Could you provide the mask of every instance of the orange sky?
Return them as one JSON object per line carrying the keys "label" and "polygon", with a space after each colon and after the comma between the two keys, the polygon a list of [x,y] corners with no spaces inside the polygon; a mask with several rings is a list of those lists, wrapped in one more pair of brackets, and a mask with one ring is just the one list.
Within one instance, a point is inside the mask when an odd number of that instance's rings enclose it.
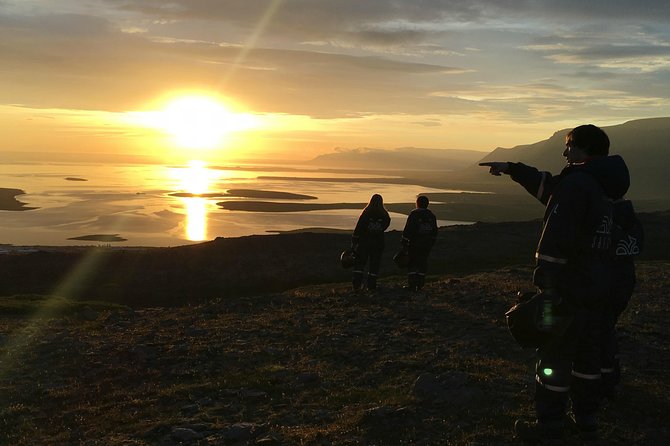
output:
{"label": "orange sky", "polygon": [[[610,125],[640,118],[670,115],[670,92],[667,73],[670,62],[670,7],[666,1],[645,2],[645,9],[632,2],[539,1],[523,6],[490,1],[454,2],[392,2],[387,0],[322,2],[299,0],[272,0],[259,2],[215,1],[104,0],[78,1],[15,0],[2,2],[0,13],[0,152],[28,151],[143,154],[188,158],[197,151],[213,158],[308,158],[340,148],[372,147],[377,148],[415,147],[488,151],[547,139],[554,131],[587,122]],[[200,128],[202,134],[218,132],[217,141],[201,151],[202,139],[182,128],[184,120],[197,129],[205,119],[190,119],[208,107],[168,119],[165,111],[171,99],[196,94],[216,101],[228,111]]]}

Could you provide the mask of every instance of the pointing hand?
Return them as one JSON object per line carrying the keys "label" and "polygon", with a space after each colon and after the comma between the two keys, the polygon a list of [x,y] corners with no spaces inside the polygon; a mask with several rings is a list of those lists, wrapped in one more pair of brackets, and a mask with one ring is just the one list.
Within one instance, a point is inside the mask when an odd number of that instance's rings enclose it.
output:
{"label": "pointing hand", "polygon": [[478,164],[481,166],[485,166],[490,168],[489,171],[492,175],[499,176],[503,173],[508,174],[509,164],[506,162],[484,162]]}

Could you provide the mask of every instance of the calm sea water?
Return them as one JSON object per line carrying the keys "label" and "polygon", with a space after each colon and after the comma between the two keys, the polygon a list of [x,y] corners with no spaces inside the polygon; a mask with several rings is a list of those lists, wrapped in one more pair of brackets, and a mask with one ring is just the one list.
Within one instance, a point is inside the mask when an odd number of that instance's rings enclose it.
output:
{"label": "calm sea water", "polygon": [[[366,203],[374,192],[382,194],[386,203],[412,202],[417,194],[447,191],[418,186],[388,184],[380,177],[379,183],[359,182],[356,178],[371,178],[366,174],[323,172],[317,169],[259,166],[250,165],[227,170],[196,163],[182,166],[83,164],[4,164],[0,166],[0,187],[23,189],[27,194],[18,196],[18,200],[35,209],[24,211],[0,211],[0,243],[23,246],[38,245],[64,246],[71,245],[156,246],[175,246],[209,240],[219,237],[235,237],[314,227],[352,230],[362,209],[317,210],[306,212],[241,212],[222,209],[215,203],[226,200],[247,200],[318,203]],[[286,192],[316,196],[316,201],[210,196],[230,189],[247,189]],[[71,239],[91,235],[117,236],[125,241],[75,240]],[[391,229],[403,229],[406,216],[392,213]],[[174,193],[198,194],[206,196],[178,197]],[[458,222],[440,221],[440,225],[454,224]],[[349,179],[345,181],[327,181],[334,178]]]}

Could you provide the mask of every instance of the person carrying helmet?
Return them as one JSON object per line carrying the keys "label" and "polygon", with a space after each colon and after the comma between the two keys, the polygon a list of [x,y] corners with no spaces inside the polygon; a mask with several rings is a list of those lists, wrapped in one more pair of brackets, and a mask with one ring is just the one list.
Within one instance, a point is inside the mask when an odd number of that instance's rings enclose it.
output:
{"label": "person carrying helmet", "polygon": [[408,251],[408,287],[409,291],[420,291],[424,285],[427,268],[427,263],[430,252],[434,244],[438,233],[437,220],[433,212],[428,209],[429,201],[427,196],[421,195],[416,198],[416,207],[408,216],[402,235],[402,244]]}
{"label": "person carrying helmet", "polygon": [[489,172],[494,175],[507,174],[546,206],[543,222],[543,230],[536,251],[536,266],[532,282],[543,292],[555,295],[569,304],[575,312],[574,321],[564,334],[538,348],[535,372],[535,402],[536,420],[531,422],[519,420],[515,423],[515,433],[521,440],[546,442],[559,441],[563,438],[568,396],[572,399],[572,418],[585,440],[597,440],[597,416],[602,378],[601,371],[601,331],[609,308],[608,295],[612,286],[611,253],[613,213],[613,200],[622,197],[629,187],[629,172],[621,156],[608,156],[610,143],[608,136],[603,130],[593,125],[581,125],[566,134],[566,147],[563,153],[569,163],[557,177],[521,163],[505,162],[484,162],[479,165],[490,167]]}
{"label": "person carrying helmet", "polygon": [[362,289],[365,275],[365,265],[369,262],[366,286],[369,291],[375,291],[377,287],[377,279],[381,262],[381,257],[385,247],[384,233],[390,224],[390,216],[384,206],[382,195],[374,194],[360,215],[352,236],[352,248],[356,254],[352,280],[353,291],[358,291]]}

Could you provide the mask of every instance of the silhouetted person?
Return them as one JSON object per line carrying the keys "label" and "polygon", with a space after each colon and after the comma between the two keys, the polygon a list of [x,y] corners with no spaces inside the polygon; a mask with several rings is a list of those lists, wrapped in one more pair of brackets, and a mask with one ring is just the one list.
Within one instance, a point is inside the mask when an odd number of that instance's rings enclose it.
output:
{"label": "silhouetted person", "polygon": [[428,257],[437,237],[438,230],[436,216],[428,209],[429,201],[428,197],[421,195],[416,198],[416,208],[410,212],[405,225],[402,236],[402,243],[408,250],[409,261],[408,264],[408,289],[411,291],[417,291],[421,290],[425,283]]}
{"label": "silhouetted person", "polygon": [[489,167],[492,175],[508,174],[546,206],[542,234],[537,247],[533,283],[548,295],[558,296],[575,310],[575,319],[564,335],[538,348],[537,353],[535,397],[536,421],[530,423],[518,419],[515,425],[516,434],[524,440],[545,441],[561,440],[563,433],[568,396],[572,399],[572,418],[585,439],[597,439],[597,416],[601,386],[601,361],[602,341],[601,332],[610,308],[611,276],[611,254],[613,206],[612,200],[621,198],[629,186],[629,172],[622,158],[618,156],[608,156],[610,141],[604,130],[592,125],[582,125],[571,130],[566,137],[566,147],[563,153],[569,163],[557,177],[521,163],[503,162],[479,163]]}
{"label": "silhouetted person", "polygon": [[385,247],[384,233],[390,224],[390,216],[384,206],[382,195],[374,194],[358,219],[352,238],[352,247],[356,253],[356,260],[353,273],[352,284],[354,291],[362,289],[365,272],[365,265],[369,262],[366,285],[368,290],[375,291],[377,287],[377,277],[380,269],[381,257]]}

